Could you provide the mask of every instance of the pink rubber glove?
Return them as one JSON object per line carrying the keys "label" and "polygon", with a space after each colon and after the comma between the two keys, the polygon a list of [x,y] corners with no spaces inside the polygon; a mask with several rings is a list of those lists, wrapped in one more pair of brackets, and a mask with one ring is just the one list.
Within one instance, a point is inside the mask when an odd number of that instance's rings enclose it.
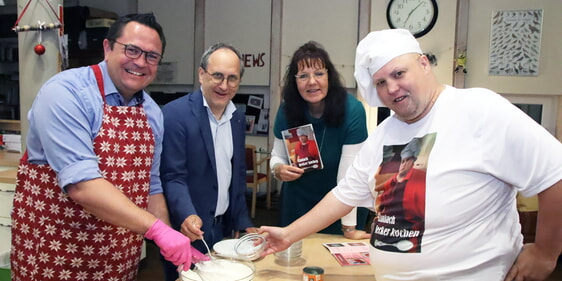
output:
{"label": "pink rubber glove", "polygon": [[[191,247],[192,259],[192,263],[197,263],[201,261],[209,261],[210,259],[210,257],[205,254],[202,253],[192,246]],[[189,271],[189,268],[188,269]]]}
{"label": "pink rubber glove", "polygon": [[209,258],[204,255],[191,246],[190,239],[179,232],[174,230],[160,220],[157,220],[144,235],[147,239],[151,239],[159,246],[161,254],[163,255],[165,259],[171,262],[175,265],[183,265],[183,270],[189,270],[191,266],[192,260],[199,261],[207,259]]}

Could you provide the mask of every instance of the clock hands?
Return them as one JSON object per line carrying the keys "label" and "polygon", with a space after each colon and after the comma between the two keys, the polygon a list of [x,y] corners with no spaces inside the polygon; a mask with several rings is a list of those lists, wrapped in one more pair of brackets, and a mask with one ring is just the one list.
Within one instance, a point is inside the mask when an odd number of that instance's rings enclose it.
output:
{"label": "clock hands", "polygon": [[406,24],[413,12],[419,8],[423,3],[424,2],[420,2],[415,8],[410,11],[405,21],[404,20],[404,25],[406,25]]}
{"label": "clock hands", "polygon": [[403,28],[409,30],[416,38],[425,35],[432,29],[435,24],[437,19],[438,9],[437,0],[389,0],[386,13],[386,17],[389,27],[394,28]]}

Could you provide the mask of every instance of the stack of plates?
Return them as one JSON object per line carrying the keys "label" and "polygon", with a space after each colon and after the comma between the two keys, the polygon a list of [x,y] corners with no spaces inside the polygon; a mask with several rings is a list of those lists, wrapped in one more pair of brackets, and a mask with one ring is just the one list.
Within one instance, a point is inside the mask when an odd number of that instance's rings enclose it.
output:
{"label": "stack of plates", "polygon": [[214,252],[215,251],[216,255],[227,258],[237,258],[238,256],[235,251],[235,246],[239,239],[227,239],[216,243],[213,247]]}

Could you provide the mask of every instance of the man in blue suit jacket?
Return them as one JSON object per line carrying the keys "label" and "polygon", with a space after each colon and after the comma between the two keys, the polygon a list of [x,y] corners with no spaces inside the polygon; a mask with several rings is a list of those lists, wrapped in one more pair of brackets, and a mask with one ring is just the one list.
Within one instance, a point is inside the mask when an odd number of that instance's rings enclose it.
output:
{"label": "man in blue suit jacket", "polygon": [[[166,104],[163,109],[164,119],[164,131],[163,150],[161,160],[161,177],[165,196],[168,204],[172,226],[194,241],[193,246],[203,252],[208,252],[201,240],[202,235],[210,248],[223,238],[238,235],[239,231],[257,232],[249,217],[245,199],[246,181],[245,152],[245,117],[243,112],[237,111],[231,100],[235,96],[244,70],[240,54],[230,45],[220,43],[212,46],[203,54],[198,72],[201,89]],[[178,278],[177,268],[170,263],[164,262],[166,280],[174,281]]]}

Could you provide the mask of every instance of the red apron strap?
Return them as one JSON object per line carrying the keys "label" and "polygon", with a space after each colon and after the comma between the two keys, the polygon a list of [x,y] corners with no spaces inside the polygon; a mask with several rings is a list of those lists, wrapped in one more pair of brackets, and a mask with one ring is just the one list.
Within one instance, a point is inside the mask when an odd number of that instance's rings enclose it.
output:
{"label": "red apron strap", "polygon": [[[104,102],[105,103],[106,101],[104,91],[103,76],[100,68],[99,65],[92,65],[90,66],[94,72],[99,90],[101,95]],[[22,156],[20,160],[23,161],[27,162],[28,158],[28,156],[27,149]]]}
{"label": "red apron strap", "polygon": [[98,87],[101,95],[104,102],[105,104],[106,100],[104,91],[103,76],[101,70],[99,66],[100,65],[92,65],[90,66],[94,72]]}
{"label": "red apron strap", "polygon": [[28,153],[26,149],[20,160],[21,161],[27,162],[28,157]]}
{"label": "red apron strap", "polygon": [[[105,103],[105,92],[103,88],[103,75],[101,72],[100,66],[96,64],[92,65],[90,65],[90,66],[94,72],[95,77],[96,75],[96,80],[98,83],[98,89],[100,90],[101,98],[102,98],[104,103]],[[21,161],[27,162],[27,149],[26,149],[22,156],[20,160]]]}

